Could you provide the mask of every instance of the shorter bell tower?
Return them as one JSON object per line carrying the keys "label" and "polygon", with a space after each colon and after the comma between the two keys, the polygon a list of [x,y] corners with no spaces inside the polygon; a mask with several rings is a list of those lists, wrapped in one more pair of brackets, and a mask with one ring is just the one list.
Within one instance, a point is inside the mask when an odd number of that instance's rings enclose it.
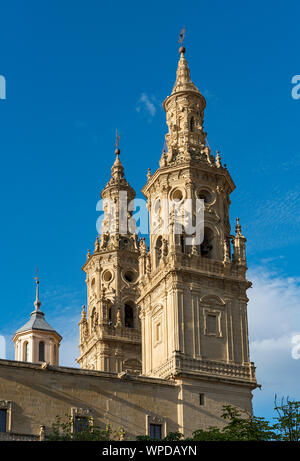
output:
{"label": "shorter bell tower", "polygon": [[115,152],[116,158],[111,170],[111,178],[101,193],[104,215],[100,237],[97,236],[93,253],[88,252],[87,260],[82,269],[86,272],[87,295],[87,309],[83,306],[81,321],[79,322],[80,332],[80,356],[78,360],[81,368],[92,369],[109,372],[118,372],[126,371],[137,374],[141,373],[141,334],[140,321],[136,304],[139,269],[139,257],[138,238],[132,225],[133,221],[131,217],[130,206],[135,197],[135,192],[125,178],[123,165],[120,160],[120,150],[117,145]]}

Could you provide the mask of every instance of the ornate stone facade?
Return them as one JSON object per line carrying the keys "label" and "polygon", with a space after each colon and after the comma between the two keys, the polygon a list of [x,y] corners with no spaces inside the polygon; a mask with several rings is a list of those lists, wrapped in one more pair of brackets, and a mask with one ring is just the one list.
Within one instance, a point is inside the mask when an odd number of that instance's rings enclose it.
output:
{"label": "ornate stone facade", "polygon": [[[110,199],[115,206],[104,205],[106,231],[96,241],[94,254],[89,254],[84,268],[88,290],[88,314],[83,310],[80,326],[80,367],[108,371],[140,371],[141,363],[143,375],[171,378],[183,374],[195,378],[204,376],[229,378],[242,380],[251,387],[255,384],[255,371],[249,357],[247,322],[247,290],[251,284],[246,279],[245,239],[238,218],[235,235],[231,235],[229,216],[230,194],[236,187],[226,167],[222,165],[219,152],[215,158],[207,144],[203,123],[206,101],[192,81],[185,55],[185,49],[181,47],[175,85],[171,94],[164,103],[168,128],[166,147],[162,154],[158,169],[152,176],[150,171],[143,192],[147,199],[150,222],[150,247],[149,252],[144,239],[136,240],[130,212],[125,218],[125,228],[121,231],[119,218],[136,194],[125,179],[118,148],[110,180],[102,192],[102,199]],[[197,209],[197,198],[203,206],[204,234],[198,242],[194,234],[188,241],[184,226],[185,213],[190,213],[195,224]],[[182,221],[178,220],[176,206],[187,199],[191,200],[191,209],[183,212]],[[125,318],[128,302],[133,310],[131,325]],[[162,202],[175,205],[164,212]],[[120,193],[126,194],[122,208]]]}
{"label": "ornate stone facade", "polygon": [[[249,356],[247,321],[247,299],[246,291],[251,285],[246,278],[245,240],[238,219],[235,236],[231,235],[229,217],[230,195],[235,186],[226,166],[222,166],[219,153],[214,157],[206,143],[206,134],[203,127],[205,99],[191,81],[188,67],[182,46],[175,84],[172,93],[164,102],[169,131],[166,137],[168,152],[163,152],[159,168],[149,179],[143,190],[148,202],[151,229],[149,258],[151,262],[151,270],[147,272],[141,263],[139,288],[141,293],[138,301],[141,311],[143,351],[143,374],[167,378],[184,374],[194,378],[202,376],[239,378],[250,386],[255,385],[255,372]],[[174,214],[167,226],[160,226],[161,234],[155,227],[158,221],[155,207],[164,199],[169,202],[181,202],[190,198],[194,208],[190,212],[196,216],[196,198],[204,201],[204,234],[202,243],[187,244],[183,226],[176,235],[174,231]]]}
{"label": "ornate stone facade", "polygon": [[[126,180],[118,147],[110,179],[101,194],[105,215],[101,234],[96,239],[94,251],[89,251],[83,269],[86,274],[87,308],[83,306],[79,327],[80,369],[63,368],[46,353],[46,363],[39,363],[35,354],[28,356],[25,364],[23,340],[43,334],[58,347],[61,338],[50,326],[44,333],[25,326],[15,333],[16,361],[0,360],[0,397],[7,433],[3,438],[43,440],[57,416],[88,417],[103,428],[108,422],[114,430],[125,429],[125,438],[134,439],[136,435],[150,434],[151,425],[159,426],[162,437],[169,432],[181,431],[187,438],[197,429],[222,425],[222,405],[233,405],[249,416],[252,410],[252,392],[256,387],[255,368],[249,357],[247,307],[247,290],[251,285],[246,276],[245,238],[237,218],[234,236],[231,232],[229,216],[230,197],[235,185],[219,154],[213,155],[208,145],[203,124],[206,101],[191,80],[184,50],[181,46],[176,80],[172,93],[164,102],[168,128],[165,147],[157,170],[152,176],[149,170],[143,192],[147,200],[150,223],[149,251],[144,238],[138,239],[130,205],[136,194]],[[197,239],[197,217],[200,211],[204,222],[202,238]],[[188,217],[196,230],[187,236],[185,224]],[[32,318],[44,320],[38,304]],[[179,207],[187,198],[192,205],[189,209]],[[168,203],[167,214],[163,204]]]}
{"label": "ornate stone facade", "polygon": [[104,206],[105,218],[102,224],[103,231],[101,237],[96,239],[94,253],[88,254],[87,261],[83,267],[86,274],[86,280],[88,296],[87,313],[84,305],[80,324],[80,356],[78,361],[83,368],[115,372],[127,371],[133,373],[141,373],[141,333],[139,316],[136,304],[138,280],[138,259],[139,253],[137,236],[134,228],[130,229],[130,215],[121,217],[123,211],[128,209],[128,204],[135,198],[135,193],[124,177],[124,170],[119,157],[120,151],[117,147],[116,152],[116,159],[112,167],[111,178],[101,194]]}

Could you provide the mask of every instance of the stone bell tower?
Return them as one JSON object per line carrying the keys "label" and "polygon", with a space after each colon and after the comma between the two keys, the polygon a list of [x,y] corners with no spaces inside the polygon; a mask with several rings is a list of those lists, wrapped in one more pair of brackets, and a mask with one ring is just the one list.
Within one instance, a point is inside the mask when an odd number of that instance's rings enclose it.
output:
{"label": "stone bell tower", "polygon": [[82,317],[80,323],[80,356],[78,360],[82,368],[111,372],[129,371],[138,374],[141,370],[141,337],[140,322],[136,305],[136,292],[138,277],[138,257],[139,253],[137,237],[131,216],[132,212],[126,212],[131,208],[129,204],[135,199],[135,193],[124,177],[124,169],[120,160],[120,151],[118,147],[115,152],[116,158],[111,170],[111,177],[101,194],[103,202],[104,217],[102,228],[101,238],[97,237],[93,254],[88,251],[87,260],[82,270],[86,273],[87,295],[87,309],[83,306]]}
{"label": "stone bell tower", "polygon": [[[251,408],[251,390],[256,387],[255,368],[249,357],[246,290],[252,285],[246,278],[245,240],[238,219],[235,235],[231,235],[229,216],[230,195],[236,187],[226,167],[222,165],[219,153],[214,158],[207,144],[203,124],[206,101],[190,78],[190,72],[185,56],[185,49],[181,47],[176,79],[171,95],[164,101],[168,130],[166,137],[167,149],[163,151],[158,169],[153,175],[149,174],[143,192],[147,199],[150,216],[150,251],[142,250],[140,257],[140,296],[138,302],[141,309],[143,374],[165,378],[186,377],[200,383],[220,383],[225,386],[230,383],[247,389],[245,408]],[[186,212],[182,210],[180,231],[176,233],[175,228],[179,222],[174,207],[169,212],[169,223],[165,222],[167,216],[161,205],[164,200],[177,206],[184,203],[189,198],[193,208],[189,211],[193,223],[196,219],[196,198],[202,205],[204,220],[203,233],[199,242],[192,233],[189,240],[184,225]]]}

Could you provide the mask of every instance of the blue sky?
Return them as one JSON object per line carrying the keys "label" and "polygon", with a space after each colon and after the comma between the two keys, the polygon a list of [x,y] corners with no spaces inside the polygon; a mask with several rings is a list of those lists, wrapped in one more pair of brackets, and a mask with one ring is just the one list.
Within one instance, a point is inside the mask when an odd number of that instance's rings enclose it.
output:
{"label": "blue sky", "polygon": [[300,360],[291,359],[291,336],[300,333],[300,277],[298,260],[300,241],[300,188],[299,184],[300,162],[299,120],[300,101],[291,98],[291,77],[299,73],[299,2],[181,1],[124,2],[76,1],[11,1],[1,5],[0,52],[0,75],[6,76],[7,100],[0,100],[1,210],[1,314],[0,333],[8,339],[8,355],[12,358],[11,338],[14,331],[27,320],[34,300],[33,279],[37,264],[40,269],[42,303],[48,319],[65,338],[62,348],[62,362],[75,365],[77,324],[86,297],[84,275],[81,270],[88,248],[92,248],[96,234],[96,205],[101,189],[108,179],[114,156],[115,129],[121,133],[121,154],[127,177],[141,198],[140,191],[146,180],[147,167],[156,170],[161,153],[166,127],[162,101],[170,92],[174,82],[178,58],[177,36],[183,25],[188,29],[185,44],[192,78],[207,100],[205,124],[211,149],[220,150],[238,189],[232,194],[231,221],[239,215],[247,240],[249,276],[255,283],[249,294],[249,326],[252,356],[257,365],[257,376],[264,389],[255,391],[254,406],[257,414],[271,416],[274,392],[300,399],[298,388]]}

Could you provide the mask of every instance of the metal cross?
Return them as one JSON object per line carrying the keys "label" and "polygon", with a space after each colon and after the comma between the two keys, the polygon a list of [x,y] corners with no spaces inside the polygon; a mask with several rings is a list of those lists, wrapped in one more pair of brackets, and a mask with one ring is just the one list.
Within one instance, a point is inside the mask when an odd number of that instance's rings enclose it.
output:
{"label": "metal cross", "polygon": [[36,272],[36,277],[34,277],[34,279],[38,285],[39,283],[39,271],[38,266]]}

